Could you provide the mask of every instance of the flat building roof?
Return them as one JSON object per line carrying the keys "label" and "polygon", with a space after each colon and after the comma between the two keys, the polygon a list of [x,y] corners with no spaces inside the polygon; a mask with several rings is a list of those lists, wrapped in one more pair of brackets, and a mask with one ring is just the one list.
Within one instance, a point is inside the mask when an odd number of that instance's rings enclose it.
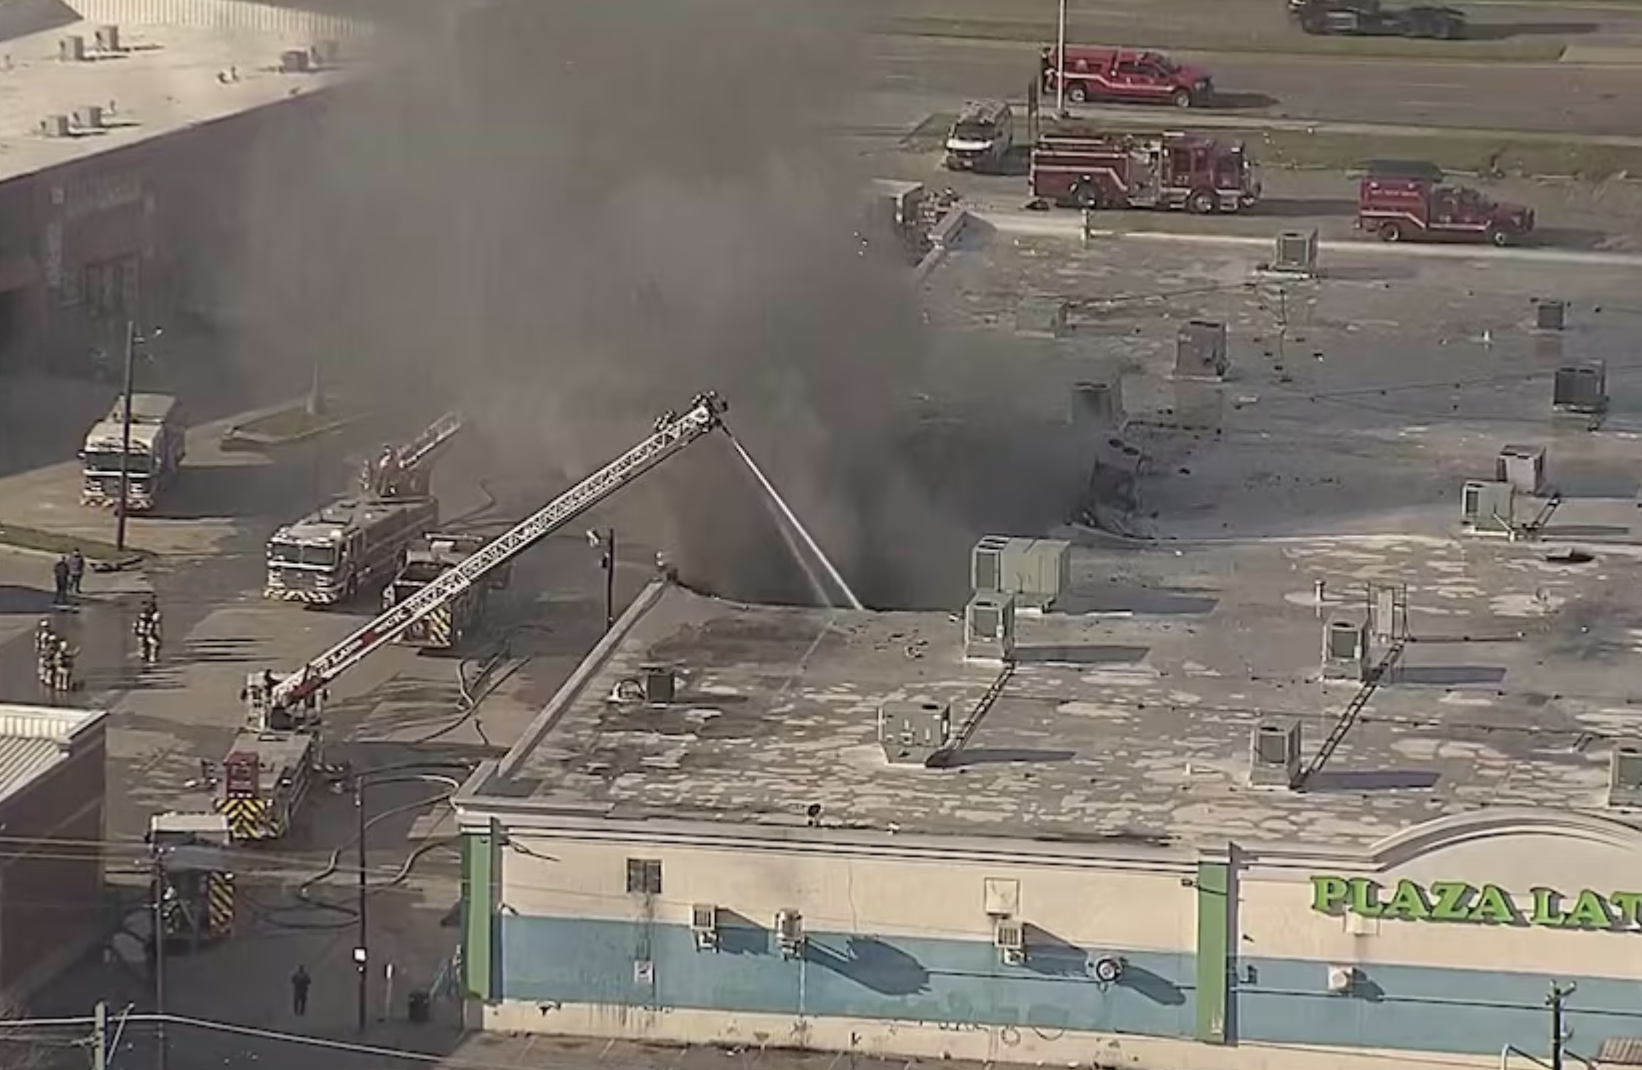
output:
{"label": "flat building roof", "polygon": [[[52,26],[0,42],[0,182],[146,141],[333,85],[357,73],[370,26],[356,20],[222,0],[169,0],[164,4],[134,0],[68,0]],[[333,40],[339,47],[337,64],[307,73],[280,73],[281,54],[288,49],[308,49]],[[99,27],[117,26],[118,51],[98,48]],[[79,36],[85,50],[84,60],[64,60],[63,41]],[[103,109],[99,124],[89,128],[76,121],[75,112],[91,107]],[[47,130],[51,116],[68,116],[66,130]]]}

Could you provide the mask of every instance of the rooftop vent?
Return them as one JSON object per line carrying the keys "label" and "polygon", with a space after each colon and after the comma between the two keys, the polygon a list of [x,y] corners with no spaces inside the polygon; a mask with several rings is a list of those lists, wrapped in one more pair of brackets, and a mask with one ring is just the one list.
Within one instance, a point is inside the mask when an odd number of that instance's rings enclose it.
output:
{"label": "rooftop vent", "polygon": [[673,667],[661,665],[646,665],[641,668],[640,681],[644,703],[651,705],[668,705],[674,702],[677,694],[677,672]]}
{"label": "rooftop vent", "polygon": [[62,114],[54,114],[46,117],[40,124],[41,133],[46,137],[57,138],[67,138],[73,136],[73,130],[69,116]]}
{"label": "rooftop vent", "polygon": [[1310,277],[1316,274],[1319,242],[1317,229],[1307,232],[1283,232],[1276,238],[1274,259],[1269,268],[1274,272]]}
{"label": "rooftop vent", "polygon": [[1018,603],[1035,607],[1046,607],[1064,594],[1070,585],[1070,543],[1062,540],[1041,540],[1012,539],[1007,542],[1002,555],[1003,577],[1001,591],[1015,596]]}
{"label": "rooftop vent", "polygon": [[1612,807],[1633,807],[1642,806],[1642,741],[1622,741],[1615,744],[1610,759],[1610,774],[1608,794],[1608,805]]}
{"label": "rooftop vent", "polygon": [[59,60],[63,62],[84,62],[87,58],[87,52],[84,38],[79,35],[68,35],[59,40]]}
{"label": "rooftop vent", "polygon": [[76,128],[83,131],[93,131],[102,129],[105,124],[104,108],[100,105],[88,105],[75,109],[73,115],[73,121]]}
{"label": "rooftop vent", "polygon": [[1227,351],[1227,334],[1225,324],[1217,321],[1193,320],[1183,325],[1178,332],[1175,371],[1176,378],[1217,380],[1223,378],[1229,367]]}
{"label": "rooftop vent", "polygon": [[1298,778],[1301,762],[1302,728],[1297,721],[1285,726],[1267,721],[1256,725],[1251,735],[1249,782],[1257,786],[1290,788]]}
{"label": "rooftop vent", "polygon": [[311,51],[314,62],[318,65],[324,67],[333,67],[340,63],[342,55],[342,50],[340,42],[336,40],[323,40],[314,45]]}
{"label": "rooftop vent", "polygon": [[281,53],[279,61],[279,72],[284,73],[309,73],[315,69],[312,52],[308,49],[288,49]]}
{"label": "rooftop vent", "polygon": [[1555,371],[1552,403],[1554,412],[1588,415],[1600,414],[1606,412],[1608,401],[1604,361],[1594,360],[1563,365]]}
{"label": "rooftop vent", "polygon": [[887,701],[879,709],[878,736],[887,760],[892,763],[922,765],[949,746],[952,737],[950,706],[928,700]]}
{"label": "rooftop vent", "polygon": [[1517,493],[1532,496],[1540,496],[1545,486],[1546,449],[1541,446],[1507,445],[1501,449],[1496,462],[1496,482],[1509,484]]}
{"label": "rooftop vent", "polygon": [[120,30],[117,25],[104,25],[96,28],[95,33],[96,47],[99,52],[109,54],[118,54],[123,51]]}
{"label": "rooftop vent", "polygon": [[965,617],[965,660],[1004,662],[1013,661],[1015,650],[1015,603],[1011,596],[997,592],[983,592],[975,595],[966,608]]}
{"label": "rooftop vent", "polygon": [[1560,331],[1564,329],[1566,320],[1566,303],[1560,300],[1539,299],[1536,303],[1536,326],[1539,330],[1552,331]]}

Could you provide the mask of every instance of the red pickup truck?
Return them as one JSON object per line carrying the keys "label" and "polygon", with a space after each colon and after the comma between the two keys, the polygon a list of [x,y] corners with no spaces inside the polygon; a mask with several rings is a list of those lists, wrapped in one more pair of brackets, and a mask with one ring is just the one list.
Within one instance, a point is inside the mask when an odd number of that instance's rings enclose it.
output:
{"label": "red pickup truck", "polygon": [[1099,101],[1122,103],[1167,103],[1179,107],[1201,106],[1211,102],[1214,91],[1212,77],[1202,69],[1178,64],[1162,53],[1087,46],[1066,47],[1064,70],[1056,47],[1043,47],[1040,56],[1040,80],[1046,97],[1057,94],[1057,78],[1064,76],[1066,101],[1077,104]]}

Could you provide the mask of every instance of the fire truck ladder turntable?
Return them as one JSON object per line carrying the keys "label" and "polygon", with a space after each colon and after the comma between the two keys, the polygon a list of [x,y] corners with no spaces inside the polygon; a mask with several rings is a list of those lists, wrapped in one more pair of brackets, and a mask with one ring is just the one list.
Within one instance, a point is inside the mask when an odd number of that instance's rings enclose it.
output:
{"label": "fire truck ladder turntable", "polygon": [[463,429],[465,422],[460,413],[450,412],[441,416],[409,442],[401,446],[385,448],[385,458],[376,458],[366,463],[361,480],[365,492],[381,497],[413,496],[420,490],[424,490],[429,473],[424,471],[438,453]]}
{"label": "fire truck ladder turntable", "polygon": [[715,393],[699,394],[682,416],[669,412],[657,419],[652,435],[456,565],[289,676],[277,682],[266,697],[269,711],[285,710],[316,695],[347,670],[444,605],[463,594],[493,570],[505,564],[675,454],[721,427],[727,406]]}

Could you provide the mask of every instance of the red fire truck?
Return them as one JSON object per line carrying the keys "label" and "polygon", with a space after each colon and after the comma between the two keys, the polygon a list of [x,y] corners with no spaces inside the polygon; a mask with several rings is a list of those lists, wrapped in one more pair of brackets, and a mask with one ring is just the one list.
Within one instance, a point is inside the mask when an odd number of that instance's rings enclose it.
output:
{"label": "red fire truck", "polygon": [[1256,204],[1262,190],[1242,141],[1229,142],[1195,134],[1163,133],[1041,138],[1030,154],[1030,179],[1033,196],[1057,205],[1091,209],[1155,208],[1188,210],[1196,213],[1237,212]]}
{"label": "red fire truck", "polygon": [[[1100,101],[1123,103],[1167,103],[1179,107],[1202,106],[1211,100],[1214,92],[1212,78],[1202,69],[1177,64],[1166,55],[1156,52],[1085,46],[1068,46],[1066,50],[1064,69],[1066,101],[1077,104]],[[1057,94],[1058,50],[1050,45],[1042,49],[1040,56],[1040,82],[1047,97]]]}
{"label": "red fire truck", "polygon": [[1536,219],[1532,208],[1493,201],[1474,189],[1447,185],[1437,165],[1422,161],[1371,161],[1359,182],[1359,202],[1356,227],[1389,242],[1405,240],[1486,242],[1502,247],[1517,243],[1534,230]]}

